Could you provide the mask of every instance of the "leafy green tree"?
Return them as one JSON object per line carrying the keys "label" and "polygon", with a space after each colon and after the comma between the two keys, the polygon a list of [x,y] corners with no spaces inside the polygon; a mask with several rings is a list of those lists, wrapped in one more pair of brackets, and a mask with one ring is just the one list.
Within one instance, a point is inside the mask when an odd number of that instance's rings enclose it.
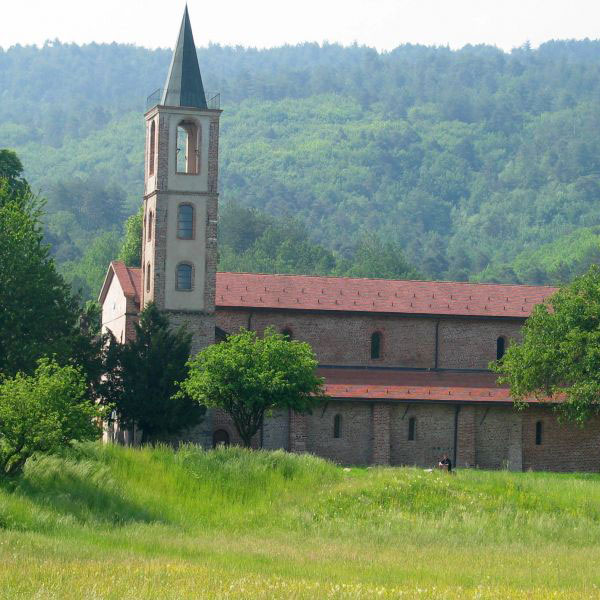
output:
{"label": "leafy green tree", "polygon": [[14,473],[20,470],[28,458],[37,452],[53,452],[76,441],[97,439],[101,434],[100,424],[103,412],[100,406],[87,398],[85,377],[80,370],[72,366],[61,367],[55,362],[41,358],[34,374],[29,376],[20,373],[13,377],[0,381],[0,470],[5,473]]}
{"label": "leafy green tree", "polygon": [[176,394],[178,390],[177,384],[188,376],[187,362],[190,352],[191,335],[182,328],[173,331],[166,316],[159,311],[151,302],[141,313],[139,323],[135,327],[135,338],[124,344],[119,344],[112,336],[106,349],[104,361],[106,376],[101,386],[101,395],[105,404],[115,409],[120,426],[129,429],[136,427],[142,430],[142,442],[147,443],[167,438],[201,422],[205,409],[184,394]]}
{"label": "leafy green tree", "polygon": [[0,198],[0,205],[12,200],[21,203],[25,200],[31,198],[31,191],[28,183],[23,176],[23,166],[18,156],[14,151],[5,148],[0,150],[0,182],[2,182],[3,188]]}
{"label": "leafy green tree", "polygon": [[57,355],[62,362],[69,361],[73,340],[77,336],[78,306],[68,286],[57,272],[47,246],[42,242],[42,235],[37,221],[14,201],[0,206],[0,374],[13,375],[20,371],[31,372],[37,359],[43,356]]}
{"label": "leafy green tree", "polygon": [[190,374],[181,384],[182,391],[201,405],[223,409],[231,416],[238,432],[245,445],[249,448],[252,438],[260,427],[266,412],[278,408],[289,408],[302,413],[309,412],[323,399],[323,379],[316,376],[315,371],[318,363],[311,347],[307,343],[294,340],[290,342],[287,337],[268,328],[261,339],[254,331],[243,330],[239,333],[230,335],[225,342],[207,347],[189,362]]}
{"label": "leafy green tree", "polygon": [[142,236],[143,224],[143,206],[136,214],[132,215],[126,220],[125,227],[125,235],[119,252],[118,259],[122,261],[129,267],[141,267],[141,261]]}
{"label": "leafy green tree", "polygon": [[509,384],[512,397],[519,406],[524,406],[529,398],[561,400],[557,408],[565,418],[582,424],[591,416],[600,412],[600,267],[592,266],[588,272],[557,292],[544,303],[536,307],[524,326],[522,343],[511,345],[502,359],[490,366],[501,375],[498,381]]}

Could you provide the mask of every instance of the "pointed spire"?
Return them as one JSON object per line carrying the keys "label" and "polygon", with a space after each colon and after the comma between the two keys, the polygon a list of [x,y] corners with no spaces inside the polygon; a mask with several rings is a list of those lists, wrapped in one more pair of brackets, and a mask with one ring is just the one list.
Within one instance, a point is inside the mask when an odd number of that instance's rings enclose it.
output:
{"label": "pointed spire", "polygon": [[186,4],[178,38],[164,88],[161,104],[169,106],[182,106],[206,109],[207,105],[196,52],[188,11]]}

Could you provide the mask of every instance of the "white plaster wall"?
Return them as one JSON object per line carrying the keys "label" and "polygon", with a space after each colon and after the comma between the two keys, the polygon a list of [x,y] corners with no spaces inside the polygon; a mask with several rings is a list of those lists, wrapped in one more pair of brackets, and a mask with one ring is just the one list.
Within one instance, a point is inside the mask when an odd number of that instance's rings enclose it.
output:
{"label": "white plaster wall", "polygon": [[116,276],[113,276],[110,286],[102,306],[102,332],[111,331],[119,343],[125,340],[126,316],[126,298]]}

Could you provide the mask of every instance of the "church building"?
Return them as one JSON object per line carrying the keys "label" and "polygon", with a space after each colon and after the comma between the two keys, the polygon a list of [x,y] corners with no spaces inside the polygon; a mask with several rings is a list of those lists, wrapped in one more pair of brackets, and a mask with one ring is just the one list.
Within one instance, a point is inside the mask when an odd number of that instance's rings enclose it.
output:
{"label": "church building", "polygon": [[[457,466],[520,470],[595,471],[600,469],[600,421],[594,420],[584,429],[558,423],[550,406],[539,404],[517,413],[507,389],[497,384],[495,375],[488,370],[489,362],[502,356],[510,340],[518,340],[522,326],[535,305],[554,292],[555,288],[527,286],[217,272],[219,96],[205,94],[188,14],[186,9],[164,88],[146,112],[146,137],[142,261],[140,269],[112,261],[100,294],[103,330],[110,330],[121,343],[132,338],[139,311],[152,300],[174,326],[184,325],[193,335],[193,354],[243,327],[261,333],[269,326],[312,345],[319,362],[318,374],[325,378],[328,402],[308,416],[282,410],[268,417],[253,442],[255,447],[314,453],[342,464],[432,466],[446,453]],[[220,410],[209,410],[203,423],[180,438],[210,447],[218,443],[241,443],[231,420]],[[106,437],[124,436],[124,432],[112,431]]]}

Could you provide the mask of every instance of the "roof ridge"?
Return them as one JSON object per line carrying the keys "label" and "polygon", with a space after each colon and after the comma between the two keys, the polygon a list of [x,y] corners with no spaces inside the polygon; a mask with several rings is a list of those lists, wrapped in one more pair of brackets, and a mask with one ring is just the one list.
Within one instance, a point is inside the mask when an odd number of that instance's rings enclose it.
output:
{"label": "roof ridge", "polygon": [[554,289],[558,289],[558,286],[523,284],[503,283],[481,282],[471,282],[447,280],[404,279],[396,279],[374,278],[328,275],[306,274],[266,273],[236,272],[232,271],[219,271],[216,275],[243,275],[258,276],[281,277],[312,278],[324,278],[341,280],[364,281],[400,282],[413,283],[445,284],[460,285],[485,286],[498,286],[519,288]]}

